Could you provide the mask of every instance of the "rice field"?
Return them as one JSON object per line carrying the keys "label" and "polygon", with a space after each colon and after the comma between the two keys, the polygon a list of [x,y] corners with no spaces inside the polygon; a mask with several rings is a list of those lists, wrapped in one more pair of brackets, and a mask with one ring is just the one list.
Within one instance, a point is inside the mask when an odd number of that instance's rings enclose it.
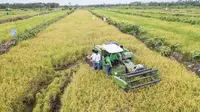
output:
{"label": "rice field", "polygon": [[192,25],[184,23],[172,22],[164,21],[152,18],[147,18],[138,16],[122,14],[114,12],[112,12],[104,10],[94,10],[94,12],[96,12],[98,14],[105,15],[103,16],[109,17],[114,20],[120,22],[124,22],[132,24],[136,24],[139,25],[148,32],[151,37],[158,38],[163,38],[167,41],[166,42],[173,44],[180,44],[182,52],[186,51],[184,52],[198,51],[199,49],[200,44],[199,39],[199,34],[200,26],[196,25]]}
{"label": "rice field", "polygon": [[60,11],[58,12],[50,13],[45,15],[37,16],[27,19],[19,21],[6,23],[4,24],[0,24],[0,43],[3,43],[7,41],[12,38],[10,33],[10,29],[15,29],[17,30],[17,34],[19,34],[23,33],[27,30],[31,29],[39,25],[44,24],[52,20],[53,19],[54,19],[65,14],[70,11]]}
{"label": "rice field", "polygon": [[[37,14],[41,13],[43,11],[28,9],[23,10],[19,9],[13,9],[10,11],[0,10],[0,20],[6,19],[13,18],[20,16],[34,15]],[[5,13],[8,12],[8,15]]]}
{"label": "rice field", "polygon": [[[9,52],[0,56],[0,111],[5,112],[28,112],[26,111],[41,112],[57,111],[66,112],[136,112],[153,111],[166,112],[172,111],[191,112],[196,112],[200,111],[200,97],[199,93],[200,89],[200,79],[196,74],[187,70],[185,66],[174,60],[162,56],[158,53],[151,50],[142,42],[133,36],[122,33],[118,29],[96,17],[86,10],[77,10],[66,17],[51,25],[33,38],[22,41],[18,45],[11,48]],[[134,53],[135,61],[148,67],[158,69],[162,81],[157,84],[143,88],[126,92],[117,86],[110,77],[107,77],[103,71],[95,71],[83,61],[86,56],[91,53],[92,48],[96,44],[100,44],[111,41],[118,42],[126,48]],[[149,31],[149,35],[166,38],[169,43],[181,43],[181,49],[186,51],[197,50],[198,43],[199,27],[181,23],[177,23],[169,24],[170,22],[163,21],[151,18],[146,18],[130,15],[121,14],[104,10],[94,10],[95,12],[118,21],[122,21],[134,24],[138,24]],[[44,16],[40,16],[16,22],[21,32],[38,24],[41,24],[44,20]],[[54,13],[48,15],[48,20],[55,18],[67,12],[66,11]],[[14,23],[6,23],[5,26],[10,28],[14,26]],[[10,38],[3,35],[1,37]],[[28,25],[31,20],[32,24]],[[0,25],[1,28],[6,27]],[[1,34],[5,34],[3,30]]]}
{"label": "rice field", "polygon": [[[89,66],[85,64],[80,65],[81,67],[74,76],[70,85],[66,88],[61,100],[62,100],[62,105],[61,112],[68,112],[73,111],[77,112],[82,111],[91,111],[89,112],[98,111],[150,111],[199,111],[199,97],[198,92],[199,88],[198,84],[200,79],[192,73],[187,71],[184,67],[175,61],[165,58],[156,53],[151,51],[152,50],[147,49],[145,45],[132,36],[127,35],[120,32],[115,28],[113,26],[103,22],[98,19],[92,20],[92,15],[85,11],[78,11],[73,16],[74,20],[79,22],[83,21],[89,25],[87,28],[89,33],[91,30],[93,35],[92,34],[91,38],[95,38],[99,42],[113,41],[117,41],[133,51],[135,56],[138,63],[140,63],[150,66],[148,67],[158,68],[161,76],[161,82],[151,87],[144,88],[139,90],[133,91],[126,93],[118,88],[118,86],[113,83],[111,79],[107,78],[103,72],[95,72],[89,68]],[[94,25],[93,26],[90,31],[90,25]],[[82,25],[79,26],[85,26],[86,29],[86,24]]]}

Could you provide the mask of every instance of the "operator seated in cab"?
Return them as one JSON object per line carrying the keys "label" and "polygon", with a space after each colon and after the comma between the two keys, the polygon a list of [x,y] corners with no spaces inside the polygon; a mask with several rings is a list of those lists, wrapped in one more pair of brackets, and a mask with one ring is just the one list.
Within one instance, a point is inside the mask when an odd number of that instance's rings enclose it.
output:
{"label": "operator seated in cab", "polygon": [[112,63],[113,66],[117,66],[120,62],[121,61],[126,57],[124,56],[126,51],[123,46],[124,45],[120,45],[120,49],[121,47],[123,51],[120,53],[114,53],[110,55],[110,59]]}
{"label": "operator seated in cab", "polygon": [[110,56],[110,60],[113,66],[117,66],[119,62],[119,58],[117,53],[112,54]]}

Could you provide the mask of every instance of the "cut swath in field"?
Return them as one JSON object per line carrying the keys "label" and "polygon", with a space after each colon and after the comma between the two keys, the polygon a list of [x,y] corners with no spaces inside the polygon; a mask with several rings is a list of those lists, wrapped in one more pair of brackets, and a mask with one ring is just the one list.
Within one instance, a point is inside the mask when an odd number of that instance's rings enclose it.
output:
{"label": "cut swath in field", "polygon": [[60,110],[61,104],[60,99],[60,95],[62,95],[64,90],[71,81],[71,79],[73,75],[76,71],[78,68],[78,66],[74,64],[72,65],[74,66],[69,66],[71,67],[65,70],[59,71],[58,70],[58,75],[53,81],[46,89],[42,89],[41,91],[36,94],[36,104],[33,110],[31,111],[36,112],[58,112]]}

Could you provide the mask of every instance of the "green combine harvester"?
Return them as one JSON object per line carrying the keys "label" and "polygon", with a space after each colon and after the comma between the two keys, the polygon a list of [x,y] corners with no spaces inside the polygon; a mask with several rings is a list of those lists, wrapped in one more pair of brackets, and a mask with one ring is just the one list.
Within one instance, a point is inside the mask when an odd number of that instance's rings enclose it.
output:
{"label": "green combine harvester", "polygon": [[[159,77],[158,70],[144,67],[143,65],[139,64],[138,65],[134,64],[134,60],[133,53],[129,51],[126,49],[120,47],[118,43],[113,42],[109,42],[102,45],[95,45],[93,49],[94,50],[98,51],[98,52],[101,56],[101,62],[102,68],[105,72],[105,65],[106,67],[105,60],[106,56],[110,56],[112,54],[117,54],[118,58],[117,63],[113,64],[113,66],[111,69],[111,75],[110,75],[115,83],[124,90],[135,89],[148,85],[154,84],[160,81]],[[90,65],[92,66],[93,64],[91,59],[88,57],[90,57],[89,55],[86,59],[86,62]]]}

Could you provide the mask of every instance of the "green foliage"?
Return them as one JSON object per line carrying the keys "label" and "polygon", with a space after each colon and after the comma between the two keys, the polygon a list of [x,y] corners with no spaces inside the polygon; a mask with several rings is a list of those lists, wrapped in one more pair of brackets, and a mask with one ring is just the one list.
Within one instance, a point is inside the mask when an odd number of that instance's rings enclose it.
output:
{"label": "green foliage", "polygon": [[12,11],[11,8],[6,8],[5,11]]}
{"label": "green foliage", "polygon": [[173,44],[169,45],[173,52],[174,51],[180,51],[180,44]]}
{"label": "green foliage", "polygon": [[168,46],[158,46],[160,47],[156,47],[156,50],[160,53],[162,54],[160,55],[166,56],[170,56],[171,54],[172,53],[173,53],[172,49]]}
{"label": "green foliage", "polygon": [[200,51],[195,51],[197,52],[192,52],[192,58],[195,60],[200,61]]}
{"label": "green foliage", "polygon": [[8,3],[2,3],[4,4],[0,4],[0,9],[5,9],[7,7],[15,9],[24,8],[30,8],[34,9],[39,8],[50,8],[48,7],[52,8],[56,8],[60,6],[59,5],[58,3],[25,3],[27,4],[23,3],[16,3],[12,4]]}
{"label": "green foliage", "polygon": [[125,33],[136,36],[140,36],[140,29],[139,25],[135,25],[124,23],[119,23],[119,30],[123,32],[124,33]]}

